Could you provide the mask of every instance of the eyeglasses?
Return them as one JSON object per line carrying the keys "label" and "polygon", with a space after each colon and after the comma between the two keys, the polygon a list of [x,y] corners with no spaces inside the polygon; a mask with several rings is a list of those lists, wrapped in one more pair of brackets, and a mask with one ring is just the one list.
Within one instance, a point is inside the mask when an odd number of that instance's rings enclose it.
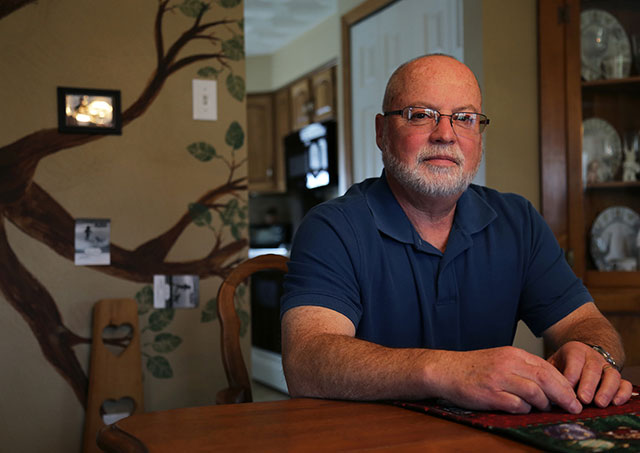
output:
{"label": "eyeglasses", "polygon": [[442,117],[449,117],[451,126],[455,133],[468,136],[478,135],[482,133],[490,121],[484,114],[471,112],[457,112],[450,114],[442,114],[436,110],[422,107],[413,107],[409,106],[399,110],[384,112],[384,116],[395,115],[401,115],[411,126],[425,126],[430,131],[434,130]]}

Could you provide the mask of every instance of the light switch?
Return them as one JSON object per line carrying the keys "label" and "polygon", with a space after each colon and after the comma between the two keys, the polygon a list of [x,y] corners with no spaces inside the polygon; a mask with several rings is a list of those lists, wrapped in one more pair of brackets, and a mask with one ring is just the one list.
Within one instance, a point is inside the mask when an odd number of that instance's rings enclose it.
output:
{"label": "light switch", "polygon": [[196,120],[204,120],[213,121],[217,120],[217,82],[211,80],[193,79],[192,83],[193,99],[193,118]]}

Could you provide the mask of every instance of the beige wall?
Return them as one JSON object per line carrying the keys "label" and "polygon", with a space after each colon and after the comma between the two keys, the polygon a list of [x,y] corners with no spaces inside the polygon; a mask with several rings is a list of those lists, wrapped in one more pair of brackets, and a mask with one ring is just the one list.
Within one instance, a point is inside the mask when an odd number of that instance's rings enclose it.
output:
{"label": "beige wall", "polygon": [[483,54],[485,109],[492,121],[486,132],[486,173],[487,185],[502,191],[514,192],[523,195],[539,208],[538,101],[538,89],[536,0],[522,0],[506,2],[501,0],[483,0]]}
{"label": "beige wall", "polygon": [[[224,183],[231,172],[222,160],[199,161],[186,150],[193,142],[206,142],[230,162],[240,163],[246,156],[246,145],[235,151],[235,158],[224,136],[233,120],[246,127],[245,101],[234,98],[224,85],[229,69],[218,75],[219,119],[213,122],[192,120],[191,82],[203,66],[220,67],[212,59],[184,67],[171,75],[147,111],[124,128],[121,136],[108,136],[84,145],[64,149],[41,160],[33,179],[73,217],[98,217],[111,219],[111,243],[130,251],[170,229],[202,195]],[[41,0],[0,19],[0,125],[0,162],[6,163],[3,147],[35,131],[57,127],[56,86],[120,89],[123,109],[127,109],[148,83],[156,64],[153,34],[155,16],[159,1],[153,0],[116,0],[108,2],[64,0]],[[32,330],[21,313],[8,302],[12,296],[0,290],[0,437],[3,451],[38,452],[79,452],[85,411],[67,380],[46,360]],[[150,312],[141,315],[145,410],[155,410],[214,403],[216,392],[227,385],[219,353],[218,322],[201,322],[208,301],[214,298],[221,280],[218,274],[201,279],[199,308],[176,310],[174,320],[160,332],[149,329]],[[39,281],[55,303],[65,326],[80,337],[91,337],[91,308],[98,299],[132,297],[152,282],[152,274],[161,266],[156,260],[133,268],[148,275],[144,282],[112,276],[90,266],[79,266],[3,217],[9,245],[25,268]],[[210,227],[199,227],[190,222],[171,248],[165,263],[204,259],[219,238],[221,245],[238,243],[214,211]],[[169,46],[194,21],[177,10],[166,14],[164,26],[165,46]],[[147,358],[160,355],[170,363],[173,377],[159,379],[147,370]],[[183,341],[175,350],[161,354],[152,348],[157,333],[170,333]],[[242,19],[242,3],[230,9],[214,6],[204,19]],[[85,343],[72,348],[84,372],[88,371],[89,345]],[[243,32],[236,23],[216,29],[216,35],[226,41]],[[212,47],[203,40],[189,44],[180,56],[211,51]],[[215,201],[225,204],[234,198],[246,207],[247,192],[242,188]],[[228,62],[234,75],[244,78],[245,65],[243,60]],[[239,252],[220,263],[225,267],[247,254],[241,244]],[[73,228],[62,232],[64,246],[73,247]],[[235,169],[235,177],[246,177],[246,162]],[[194,266],[186,265],[183,273],[199,273]],[[16,155],[27,154],[31,149],[22,147]],[[11,170],[1,176],[10,178],[17,174]],[[240,240],[246,239],[246,228],[242,228]],[[42,309],[41,301],[35,301],[36,311]],[[248,335],[242,343],[248,348]]]}

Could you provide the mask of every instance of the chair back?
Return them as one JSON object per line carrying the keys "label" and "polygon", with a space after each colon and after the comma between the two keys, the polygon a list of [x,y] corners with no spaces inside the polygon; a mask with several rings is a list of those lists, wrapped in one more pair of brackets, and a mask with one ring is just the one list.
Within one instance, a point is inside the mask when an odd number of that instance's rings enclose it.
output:
{"label": "chair back", "polygon": [[221,327],[221,346],[223,363],[229,387],[218,392],[216,398],[216,404],[227,404],[247,402],[252,402],[251,382],[240,346],[240,321],[235,309],[234,298],[236,289],[239,284],[258,271],[271,270],[287,271],[288,257],[272,254],[267,254],[246,260],[233,269],[229,275],[224,279],[218,291],[217,302],[218,315]]}
{"label": "chair back", "polygon": [[95,303],[93,310],[93,322],[87,405],[83,438],[83,453],[100,452],[96,439],[99,430],[125,416],[144,412],[140,338],[140,332],[138,326],[138,306],[134,299],[104,299]]}

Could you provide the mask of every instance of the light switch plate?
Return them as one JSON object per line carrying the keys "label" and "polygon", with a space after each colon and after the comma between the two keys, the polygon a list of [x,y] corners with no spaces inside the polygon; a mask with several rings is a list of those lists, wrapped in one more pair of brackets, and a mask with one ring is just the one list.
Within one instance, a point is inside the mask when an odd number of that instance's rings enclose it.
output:
{"label": "light switch plate", "polygon": [[198,120],[204,120],[213,121],[217,120],[217,82],[211,80],[193,79],[192,83],[193,99],[193,119]]}

